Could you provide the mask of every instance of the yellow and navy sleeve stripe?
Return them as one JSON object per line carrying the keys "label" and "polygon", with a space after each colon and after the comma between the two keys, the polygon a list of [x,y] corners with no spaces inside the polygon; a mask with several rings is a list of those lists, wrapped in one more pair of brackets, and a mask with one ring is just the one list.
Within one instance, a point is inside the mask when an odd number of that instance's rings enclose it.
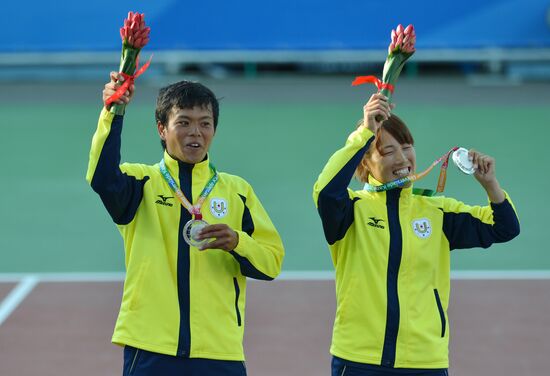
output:
{"label": "yellow and navy sleeve stripe", "polygon": [[116,224],[123,225],[130,223],[133,219],[143,197],[143,188],[148,179],[147,175],[141,180],[122,172],[120,168],[120,158],[121,137],[123,122],[123,115],[114,115],[103,109],[98,123],[98,127],[92,141],[89,164],[86,178],[94,191],[98,194],[111,217]]}
{"label": "yellow and navy sleeve stripe", "polygon": [[268,216],[252,189],[248,186],[248,192],[244,195],[238,194],[244,205],[241,230],[242,231],[238,231],[239,238],[239,242],[235,250],[230,252],[240,265],[241,274],[247,277],[263,280],[273,280],[281,271],[284,254],[284,249],[280,238]]}
{"label": "yellow and navy sleeve stripe", "polygon": [[519,220],[510,198],[507,193],[504,201],[498,204],[492,203],[488,206],[483,207],[466,205],[453,199],[446,199],[443,209],[443,230],[445,235],[449,242],[450,249],[462,249],[478,247],[487,248],[494,243],[499,243],[506,242],[516,237],[520,232]]}
{"label": "yellow and navy sleeve stripe", "polygon": [[340,149],[331,157],[323,170],[314,186],[314,190],[313,197],[321,219],[326,240],[331,245],[337,241],[342,239],[353,222],[354,214],[354,203],[358,198],[351,198],[347,189],[357,167],[374,139],[374,135],[367,128],[361,128],[352,133],[349,137],[344,148]]}

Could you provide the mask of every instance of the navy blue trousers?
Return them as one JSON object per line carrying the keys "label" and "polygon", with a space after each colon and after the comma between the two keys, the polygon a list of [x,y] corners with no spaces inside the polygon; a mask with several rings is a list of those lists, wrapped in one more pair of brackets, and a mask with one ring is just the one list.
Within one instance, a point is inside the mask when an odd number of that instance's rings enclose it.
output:
{"label": "navy blue trousers", "polygon": [[447,369],[413,369],[391,368],[374,365],[353,362],[336,357],[333,357],[332,362],[332,376],[403,376],[401,375],[410,376],[448,376],[448,372]]}
{"label": "navy blue trousers", "polygon": [[246,376],[246,370],[244,362],[240,361],[233,361],[217,360],[197,358],[185,358],[155,353],[136,348],[129,346],[125,346],[124,351],[124,359],[123,376],[207,376]]}

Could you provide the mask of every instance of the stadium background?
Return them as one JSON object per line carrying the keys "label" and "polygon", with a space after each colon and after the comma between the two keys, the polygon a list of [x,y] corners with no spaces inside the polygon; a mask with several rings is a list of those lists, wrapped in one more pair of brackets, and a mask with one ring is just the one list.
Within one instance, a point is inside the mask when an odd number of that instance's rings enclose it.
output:
{"label": "stadium background", "polygon": [[[475,278],[457,282],[457,296],[485,290],[504,299],[489,307],[482,298],[471,301],[472,309],[450,318],[459,325],[466,315],[481,311],[502,314],[497,304],[509,304],[512,290],[517,307],[512,319],[499,324],[520,326],[525,314],[540,327],[526,330],[522,344],[539,344],[532,350],[525,348],[522,375],[534,374],[550,349],[542,340],[550,331],[550,321],[542,316],[550,304],[547,288],[550,265],[546,235],[548,144],[550,117],[550,3],[546,1],[464,1],[459,3],[423,2],[420,8],[402,0],[393,3],[347,1],[338,3],[305,1],[262,4],[247,0],[234,4],[215,1],[207,3],[97,1],[90,5],[61,1],[55,10],[46,2],[30,1],[22,12],[18,3],[5,4],[0,19],[5,34],[0,43],[0,107],[1,119],[0,158],[4,162],[0,198],[0,318],[0,375],[27,375],[17,355],[17,338],[37,338],[27,334],[35,312],[52,309],[52,319],[61,317],[63,304],[73,311],[81,297],[83,307],[93,300],[76,291],[74,300],[56,305],[46,295],[33,307],[32,299],[48,281],[70,290],[74,284],[59,282],[70,275],[77,284],[89,279],[119,280],[124,266],[121,239],[100,202],[84,180],[89,147],[101,106],[100,93],[110,70],[116,70],[120,44],[117,30],[128,9],[143,11],[152,28],[151,44],[142,52],[145,58],[154,52],[152,68],[138,80],[136,97],[127,112],[123,137],[123,161],[156,163],[161,155],[154,122],[154,102],[159,87],[179,79],[201,80],[221,98],[220,125],[210,153],[220,170],[238,174],[250,181],[283,237],[287,252],[284,268],[285,283],[292,284],[298,304],[316,307],[313,282],[299,280],[317,278],[328,296],[334,293],[330,283],[331,262],[311,196],[312,185],[329,156],[344,143],[374,88],[349,86],[355,75],[380,74],[391,29],[398,23],[416,25],[419,49],[402,74],[395,93],[396,113],[406,120],[415,135],[419,169],[423,169],[453,145],[472,147],[496,157],[499,181],[516,202],[523,232],[515,241],[483,250],[453,252],[454,278]],[[485,194],[475,181],[451,168],[445,194],[473,204],[485,204]],[[118,303],[119,282],[114,282],[95,296],[107,309],[102,324],[107,330],[97,349],[109,349],[108,338]],[[248,334],[263,317],[254,308],[263,290],[277,288],[258,283],[250,286]],[[455,374],[465,374],[472,359],[462,358],[468,346],[459,344]],[[508,333],[500,326],[492,334],[494,356]],[[10,299],[30,276],[35,280],[16,304]],[[267,375],[268,366],[258,367],[252,349],[247,352],[254,374]],[[320,297],[318,303],[326,312],[328,330],[334,313],[332,299],[327,303]],[[503,280],[504,292],[480,282],[489,278]],[[416,186],[435,187],[436,171]],[[117,357],[105,362],[105,369],[118,371]],[[482,372],[490,371],[492,361],[480,362]],[[85,334],[73,336],[75,341],[91,341]],[[40,335],[45,343],[54,339],[47,333]],[[328,345],[318,351],[326,354]],[[328,343],[326,335],[319,343]]]}

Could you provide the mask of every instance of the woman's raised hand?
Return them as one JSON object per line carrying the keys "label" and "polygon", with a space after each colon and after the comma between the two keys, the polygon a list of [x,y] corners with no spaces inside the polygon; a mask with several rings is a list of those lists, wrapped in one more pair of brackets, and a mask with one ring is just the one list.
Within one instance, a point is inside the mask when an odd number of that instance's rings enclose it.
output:
{"label": "woman's raised hand", "polygon": [[367,103],[363,108],[363,126],[367,128],[376,134],[377,130],[381,126],[382,122],[388,119],[391,115],[391,111],[395,106],[394,104],[390,104],[387,97],[379,93],[377,93],[372,95]]}

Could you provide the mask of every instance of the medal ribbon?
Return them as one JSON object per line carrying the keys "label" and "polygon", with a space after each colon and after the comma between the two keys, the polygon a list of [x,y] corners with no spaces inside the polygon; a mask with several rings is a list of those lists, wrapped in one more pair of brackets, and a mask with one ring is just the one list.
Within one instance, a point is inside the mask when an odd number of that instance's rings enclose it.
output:
{"label": "medal ribbon", "polygon": [[191,204],[179,187],[174,179],[170,174],[166,167],[165,162],[163,157],[159,164],[159,168],[161,173],[173,192],[174,192],[182,204],[196,220],[202,220],[202,215],[200,210],[202,205],[206,198],[211,192],[219,179],[218,173],[213,165],[209,163],[209,166],[213,173],[212,177],[207,183],[203,189],[195,205]]}
{"label": "medal ribbon", "polygon": [[443,161],[441,168],[437,187],[436,192],[441,193],[444,189],[446,181],[446,175],[448,164],[449,158],[452,153],[459,148],[454,146],[452,149],[436,160],[423,172],[402,178],[377,186],[366,183],[364,189],[370,192],[380,192],[402,187],[410,182],[414,182],[423,178],[430,173],[433,168],[442,161]]}

